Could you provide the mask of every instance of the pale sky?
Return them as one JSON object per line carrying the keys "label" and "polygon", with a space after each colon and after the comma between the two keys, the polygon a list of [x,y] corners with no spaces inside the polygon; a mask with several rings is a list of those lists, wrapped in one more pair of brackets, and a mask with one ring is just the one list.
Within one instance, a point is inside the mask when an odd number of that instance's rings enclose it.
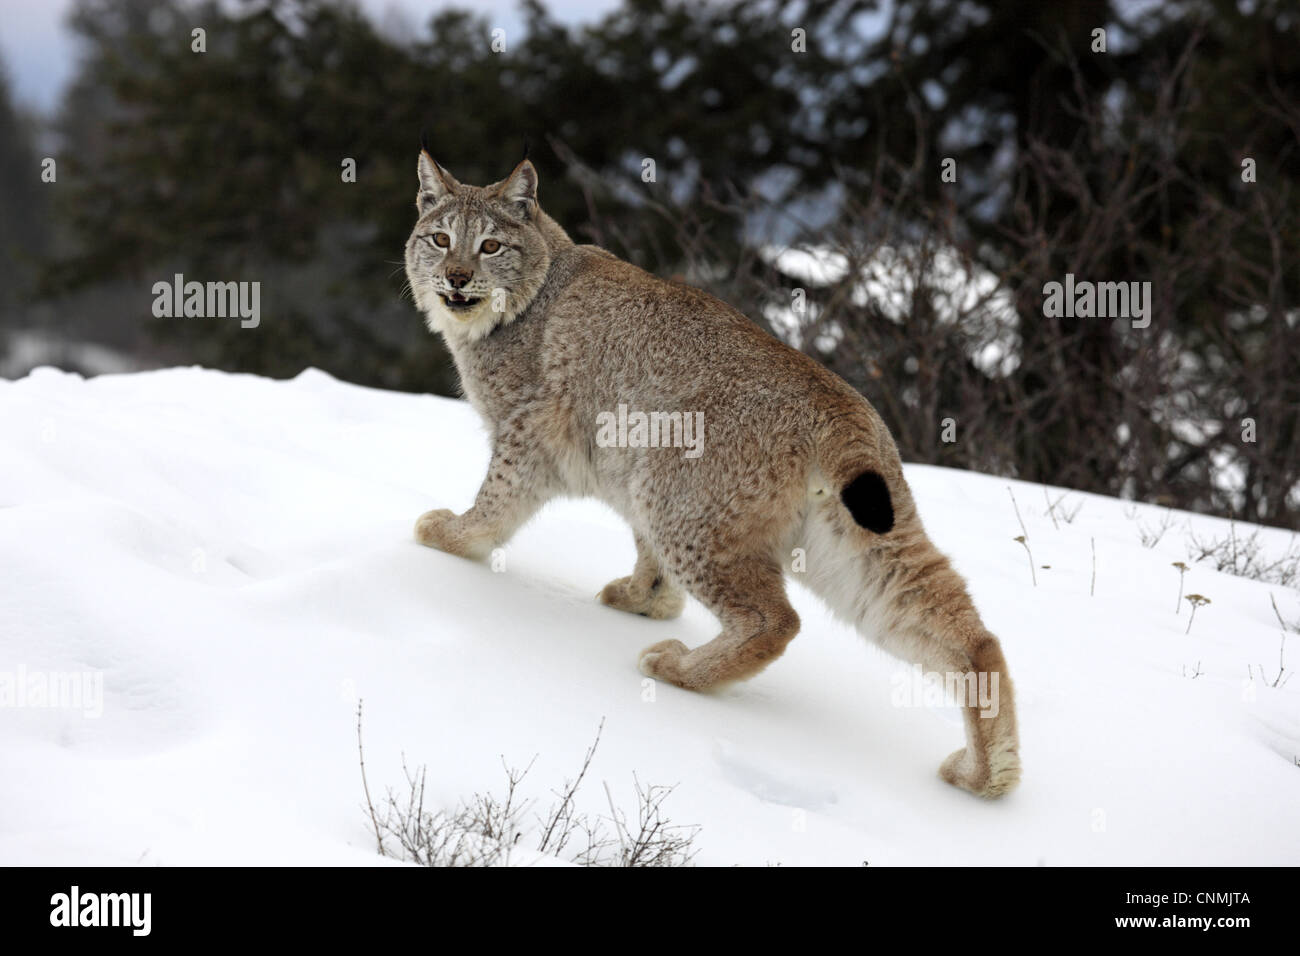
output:
{"label": "pale sky", "polygon": [[[72,7],[72,0],[0,0],[0,58],[8,72],[15,97],[21,105],[49,112],[56,107],[59,95],[74,72],[76,49],[73,39],[63,26],[64,15]],[[471,9],[507,30],[507,35],[521,28],[522,21],[518,13],[518,0],[359,0],[361,6],[379,24],[390,11],[397,11],[421,29],[432,12],[450,7]],[[543,0],[555,19],[568,24],[592,21],[618,5],[617,0]]]}

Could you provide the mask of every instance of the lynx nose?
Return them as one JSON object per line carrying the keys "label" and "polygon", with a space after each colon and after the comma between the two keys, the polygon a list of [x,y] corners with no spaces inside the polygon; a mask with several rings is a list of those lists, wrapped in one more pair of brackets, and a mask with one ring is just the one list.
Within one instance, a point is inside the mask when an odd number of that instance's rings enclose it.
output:
{"label": "lynx nose", "polygon": [[473,275],[472,270],[453,268],[446,271],[446,279],[453,289],[461,289],[469,282]]}

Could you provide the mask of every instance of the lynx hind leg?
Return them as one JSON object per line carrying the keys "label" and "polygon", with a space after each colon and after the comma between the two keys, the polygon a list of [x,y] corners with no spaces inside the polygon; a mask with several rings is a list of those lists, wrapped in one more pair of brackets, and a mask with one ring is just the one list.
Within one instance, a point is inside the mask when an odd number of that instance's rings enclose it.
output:
{"label": "lynx hind leg", "polygon": [[735,565],[719,567],[703,564],[688,577],[690,591],[720,619],[723,632],[712,641],[692,650],[676,639],[660,642],[643,651],[638,664],[643,674],[692,690],[705,690],[748,679],[779,657],[799,629],[799,618],[787,600],[781,568],[773,562],[755,559]]}
{"label": "lynx hind leg", "polygon": [[892,606],[894,625],[879,642],[887,651],[918,665],[928,674],[939,674],[962,708],[967,745],[949,756],[938,771],[944,781],[983,797],[998,797],[1014,789],[1022,777],[1013,687],[999,642],[982,624],[966,591],[964,580],[926,540],[922,559],[907,562],[916,570],[886,574],[885,599]]}
{"label": "lynx hind leg", "polygon": [[598,595],[599,601],[613,608],[659,620],[675,618],[682,613],[685,603],[685,593],[669,576],[647,542],[641,535],[636,535],[637,561],[632,575],[612,581]]}
{"label": "lynx hind leg", "polygon": [[1012,687],[1000,646],[996,638],[986,632],[986,637],[976,647],[969,659],[970,672],[975,675],[974,687],[968,677],[966,684],[968,699],[977,695],[985,698],[986,703],[968,704],[962,707],[968,745],[949,756],[940,767],[940,776],[947,782],[983,797],[994,798],[1006,794],[1020,784],[1021,766]]}

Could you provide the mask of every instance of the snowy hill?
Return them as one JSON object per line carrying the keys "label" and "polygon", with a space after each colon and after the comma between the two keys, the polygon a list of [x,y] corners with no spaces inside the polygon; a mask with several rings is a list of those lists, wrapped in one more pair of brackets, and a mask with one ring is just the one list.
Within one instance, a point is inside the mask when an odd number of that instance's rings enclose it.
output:
{"label": "snowy hill", "polygon": [[[1300,679],[1274,689],[1281,633],[1268,594],[1288,619],[1300,618],[1298,591],[1192,566],[1184,590],[1209,596],[1187,634],[1189,606],[1174,614],[1188,535],[1226,536],[1227,522],[1182,514],[1153,549],[1140,544],[1138,523],[1159,524],[1162,510],[1073,493],[1074,520],[1052,522],[1039,486],[924,466],[907,469],[929,533],[966,576],[985,620],[1000,637],[1017,684],[1025,778],[1010,798],[987,803],[941,783],[936,768],[963,738],[954,708],[895,706],[907,670],[832,620],[806,591],[791,589],[804,629],[781,660],[753,681],[707,697],[660,685],[648,696],[635,663],[642,647],[671,636],[696,646],[714,637],[714,620],[694,602],[678,622],[645,621],[598,605],[594,594],[634,565],[632,535],[612,513],[591,501],[554,504],[518,535],[498,570],[418,547],[412,522],[425,509],[469,505],[488,458],[481,426],[465,403],[351,387],[313,370],[288,383],[193,369],[83,378],[44,368],[0,387],[0,673],[11,689],[0,716],[0,864],[381,864],[364,819],[356,746],[356,697],[364,697],[367,774],[373,791],[401,783],[401,759],[429,766],[429,797],[445,805],[502,783],[501,755],[520,768],[538,755],[527,782],[540,799],[577,769],[602,717],[606,729],[578,804],[591,815],[608,812],[602,781],[627,805],[634,781],[679,785],[665,805],[674,823],[700,825],[698,864],[1300,864]],[[37,679],[101,674],[102,707],[38,707]],[[1032,585],[1008,483],[1028,531],[1039,583]],[[1290,536],[1266,531],[1259,541],[1283,554]],[[1300,670],[1300,639],[1292,640],[1287,665]]]}

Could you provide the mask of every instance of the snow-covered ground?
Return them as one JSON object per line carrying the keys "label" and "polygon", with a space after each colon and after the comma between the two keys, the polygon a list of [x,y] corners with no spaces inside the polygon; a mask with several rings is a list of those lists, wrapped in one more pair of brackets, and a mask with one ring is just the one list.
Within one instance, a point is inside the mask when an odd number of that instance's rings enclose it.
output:
{"label": "snow-covered ground", "polygon": [[[693,602],[679,621],[653,622],[599,606],[593,595],[634,563],[631,534],[595,502],[557,502],[520,533],[496,570],[416,546],[410,529],[422,510],[469,505],[487,460],[484,432],[465,403],[357,388],[312,370],[287,383],[188,368],[90,379],[41,368],[19,382],[0,382],[0,696],[0,864],[364,864],[380,862],[365,824],[355,734],[357,696],[365,698],[366,763],[372,791],[401,783],[401,759],[429,766],[429,796],[447,807],[475,792],[501,789],[501,755],[518,767],[538,755],[524,789],[541,799],[577,770],[603,716],[605,734],[578,804],[589,814],[608,813],[602,780],[622,805],[633,806],[633,781],[679,785],[666,804],[674,823],[700,825],[698,864],[1300,864],[1300,680],[1274,690],[1258,674],[1276,674],[1280,632],[1268,593],[1288,618],[1300,618],[1298,592],[1192,567],[1184,590],[1209,596],[1187,635],[1188,607],[1174,613],[1188,532],[1226,534],[1226,522],[1182,515],[1153,550],[1139,544],[1137,522],[1159,523],[1160,510],[1074,493],[1077,517],[1054,528],[1038,486],[943,469],[908,467],[928,530],[966,575],[985,619],[1002,640],[1018,690],[1025,780],[1003,801],[983,802],[940,782],[936,767],[962,740],[954,709],[896,706],[906,669],[828,617],[809,593],[792,589],[804,629],[781,660],[751,682],[708,696],[661,685],[648,695],[635,665],[639,649],[670,636],[696,646],[714,636],[714,620]],[[87,673],[81,707],[42,707],[37,682],[62,676],[68,691]],[[1007,486],[1012,485],[1039,570],[1034,588]],[[1282,552],[1290,536],[1267,531],[1266,546]],[[1288,663],[1300,670],[1300,639],[1293,640]],[[1097,542],[1094,597],[1090,540]]]}

